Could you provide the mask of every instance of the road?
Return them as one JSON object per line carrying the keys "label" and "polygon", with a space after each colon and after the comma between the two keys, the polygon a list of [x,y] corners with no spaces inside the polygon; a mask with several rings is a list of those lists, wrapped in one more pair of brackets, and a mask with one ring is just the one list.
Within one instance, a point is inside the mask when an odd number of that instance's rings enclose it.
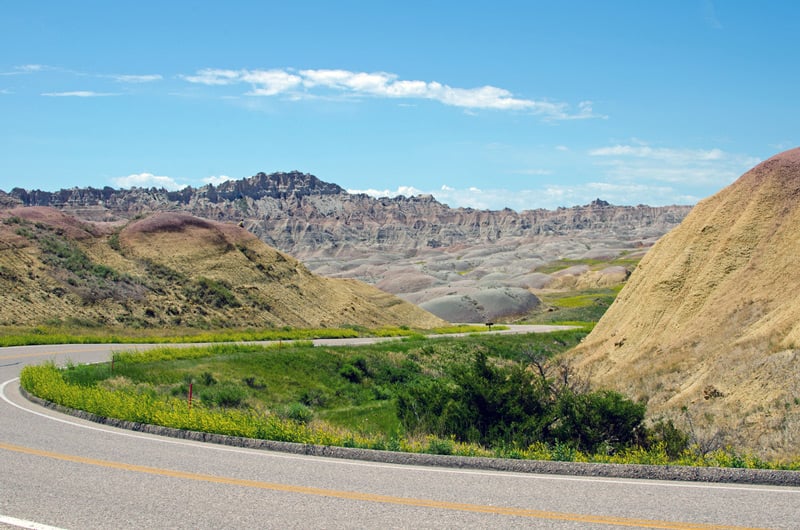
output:
{"label": "road", "polygon": [[20,396],[16,378],[22,366],[47,360],[85,362],[108,360],[111,350],[123,349],[118,345],[69,345],[0,348],[0,528],[353,528],[728,528],[733,527],[800,528],[800,488],[589,478],[396,465],[315,457],[244,449],[172,439],[106,427],[37,407]]}

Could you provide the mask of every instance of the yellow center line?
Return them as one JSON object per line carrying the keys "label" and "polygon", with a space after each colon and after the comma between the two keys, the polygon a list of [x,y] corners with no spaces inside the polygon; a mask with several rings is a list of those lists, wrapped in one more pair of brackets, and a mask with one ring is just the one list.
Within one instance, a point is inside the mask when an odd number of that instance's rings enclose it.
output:
{"label": "yellow center line", "polygon": [[4,443],[0,442],[0,449],[20,453],[64,461],[140,473],[204,482],[275,491],[359,501],[458,511],[534,518],[538,519],[659,529],[675,529],[684,530],[691,529],[714,530],[730,529],[745,530],[745,527],[686,523],[585,514],[576,514],[508,507],[461,503],[347,491],[266,482],[172,470],[130,464],[57,453]]}

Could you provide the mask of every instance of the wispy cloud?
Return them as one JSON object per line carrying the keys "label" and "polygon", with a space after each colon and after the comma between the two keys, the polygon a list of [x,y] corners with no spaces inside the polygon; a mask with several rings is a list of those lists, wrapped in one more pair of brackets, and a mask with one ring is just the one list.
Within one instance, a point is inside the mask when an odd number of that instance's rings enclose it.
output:
{"label": "wispy cloud", "polygon": [[400,186],[394,190],[384,189],[380,190],[372,188],[366,189],[348,189],[347,192],[351,194],[365,194],[370,196],[379,198],[382,197],[391,197],[404,196],[409,197],[427,193],[413,186]]}
{"label": "wispy cloud", "polygon": [[50,92],[40,94],[43,96],[50,97],[78,97],[83,98],[102,97],[118,96],[122,94],[116,93],[110,93],[82,90],[80,91]]}
{"label": "wispy cloud", "polygon": [[48,69],[48,67],[44,65],[34,64],[30,64],[26,65],[22,65],[13,67],[11,71],[0,72],[0,75],[5,76],[11,76],[29,74],[42,71]]}
{"label": "wispy cloud", "polygon": [[178,183],[174,178],[166,176],[158,176],[151,173],[132,174],[127,176],[112,178],[112,183],[116,186],[122,188],[130,188],[134,187],[147,188],[155,187],[170,190],[178,190],[183,189],[186,185]]}
{"label": "wispy cloud", "polygon": [[106,76],[118,82],[123,83],[146,83],[158,81],[164,78],[159,74],[147,74],[143,75],[127,74],[114,74]]}
{"label": "wispy cloud", "polygon": [[472,88],[453,87],[436,81],[402,80],[395,74],[384,72],[356,72],[338,69],[309,69],[297,71],[290,69],[250,70],[202,69],[191,75],[181,76],[187,82],[212,86],[224,86],[249,83],[251,89],[244,94],[251,96],[269,96],[286,95],[294,98],[313,97],[320,93],[333,93],[349,96],[364,96],[397,99],[420,99],[437,101],[445,105],[471,110],[486,109],[528,112],[556,120],[598,118],[605,117],[594,113],[591,101],[581,101],[575,110],[565,103],[529,99],[517,96],[508,90],[490,85]]}
{"label": "wispy cloud", "polygon": [[635,141],[630,144],[620,144],[593,149],[587,153],[596,159],[596,164],[605,168],[605,176],[620,182],[647,180],[681,184],[694,186],[705,185],[720,187],[727,185],[749,168],[758,163],[760,159],[745,155],[730,153],[717,148],[707,149],[693,149],[658,147],[653,147],[643,142]]}
{"label": "wispy cloud", "polygon": [[0,76],[15,76],[28,74],[55,73],[73,77],[103,79],[110,79],[119,83],[134,84],[148,83],[162,80],[163,76],[159,74],[111,74],[97,73],[75,70],[58,66],[45,65],[39,64],[30,64],[26,65],[15,66],[12,70],[4,72],[0,72]]}

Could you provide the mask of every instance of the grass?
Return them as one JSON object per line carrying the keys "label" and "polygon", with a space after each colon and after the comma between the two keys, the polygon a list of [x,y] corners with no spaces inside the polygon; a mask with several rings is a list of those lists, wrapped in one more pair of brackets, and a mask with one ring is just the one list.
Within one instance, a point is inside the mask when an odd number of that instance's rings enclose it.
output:
{"label": "grass", "polygon": [[[20,382],[27,391],[51,402],[109,417],[176,428],[279,441],[427,453],[562,461],[763,468],[800,470],[800,459],[790,462],[766,462],[754,456],[729,449],[702,454],[694,447],[671,459],[661,444],[646,450],[635,447],[612,454],[586,454],[562,444],[537,443],[528,447],[506,446],[487,447],[419,433],[403,433],[394,408],[394,397],[399,387],[421,377],[436,378],[446,367],[469,361],[476,350],[485,351],[499,362],[521,359],[532,352],[550,354],[572,347],[586,332],[572,331],[537,335],[491,335],[435,339],[412,337],[368,346],[327,348],[314,347],[309,343],[264,345],[222,344],[207,347],[163,348],[140,353],[115,353],[112,362],[92,365],[70,365],[60,370],[53,363],[23,368]],[[189,408],[188,385],[194,385],[194,401]]]}
{"label": "grass", "polygon": [[622,252],[618,257],[609,260],[588,258],[574,259],[564,258],[549,262],[535,269],[535,272],[550,274],[575,266],[583,265],[588,266],[590,270],[600,270],[607,267],[614,266],[623,266],[632,270],[639,262],[640,258],[628,258],[629,252]]}
{"label": "grass", "polygon": [[[333,338],[376,337],[398,337],[421,336],[429,334],[479,333],[488,331],[487,327],[482,325],[441,327],[430,330],[417,330],[404,327],[382,328],[373,330],[359,327],[302,329],[293,328],[267,329],[251,329],[204,331],[182,328],[142,329],[133,329],[129,327],[111,328],[102,328],[88,323],[67,321],[29,328],[0,326],[0,347],[7,346],[62,344],[84,344],[147,343],[166,344],[303,340]],[[494,330],[507,329],[502,326],[493,326]]]}
{"label": "grass", "polygon": [[544,310],[534,315],[529,319],[529,323],[544,324],[578,325],[590,328],[595,324],[610,306],[622,288],[621,285],[613,288],[592,289],[580,291],[558,292],[548,292],[539,294]]}

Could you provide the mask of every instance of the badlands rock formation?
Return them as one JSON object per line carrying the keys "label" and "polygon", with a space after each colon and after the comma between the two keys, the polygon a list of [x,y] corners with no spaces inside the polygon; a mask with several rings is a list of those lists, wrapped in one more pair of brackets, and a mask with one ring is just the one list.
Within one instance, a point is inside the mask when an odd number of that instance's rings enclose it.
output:
{"label": "badlands rock formation", "polygon": [[513,318],[526,312],[537,303],[533,295],[519,292],[549,286],[564,288],[603,286],[624,279],[627,270],[593,271],[584,278],[573,270],[554,277],[536,271],[540,266],[561,258],[607,258],[640,251],[680,222],[690,207],[613,206],[601,200],[579,207],[517,212],[507,209],[498,211],[450,208],[429,196],[376,198],[361,194],[350,194],[337,185],[324,182],[311,175],[295,172],[267,174],[261,173],[246,179],[173,192],[164,190],[135,188],[131,190],[79,188],[55,192],[29,191],[18,188],[0,194],[0,205],[52,206],[88,221],[114,221],[159,211],[181,211],[212,220],[240,223],[268,244],[302,260],[311,271],[330,277],[359,279],[413,302],[425,305],[445,319],[456,316],[482,321]]}
{"label": "badlands rock formation", "polygon": [[774,156],[740,177],[735,183],[697,205],[679,226],[661,239],[645,256],[612,306],[584,342],[573,354],[579,368],[596,386],[610,387],[647,401],[649,411],[656,416],[670,416],[695,433],[697,439],[708,447],[727,443],[769,457],[796,457],[800,446],[800,259],[800,148]]}

